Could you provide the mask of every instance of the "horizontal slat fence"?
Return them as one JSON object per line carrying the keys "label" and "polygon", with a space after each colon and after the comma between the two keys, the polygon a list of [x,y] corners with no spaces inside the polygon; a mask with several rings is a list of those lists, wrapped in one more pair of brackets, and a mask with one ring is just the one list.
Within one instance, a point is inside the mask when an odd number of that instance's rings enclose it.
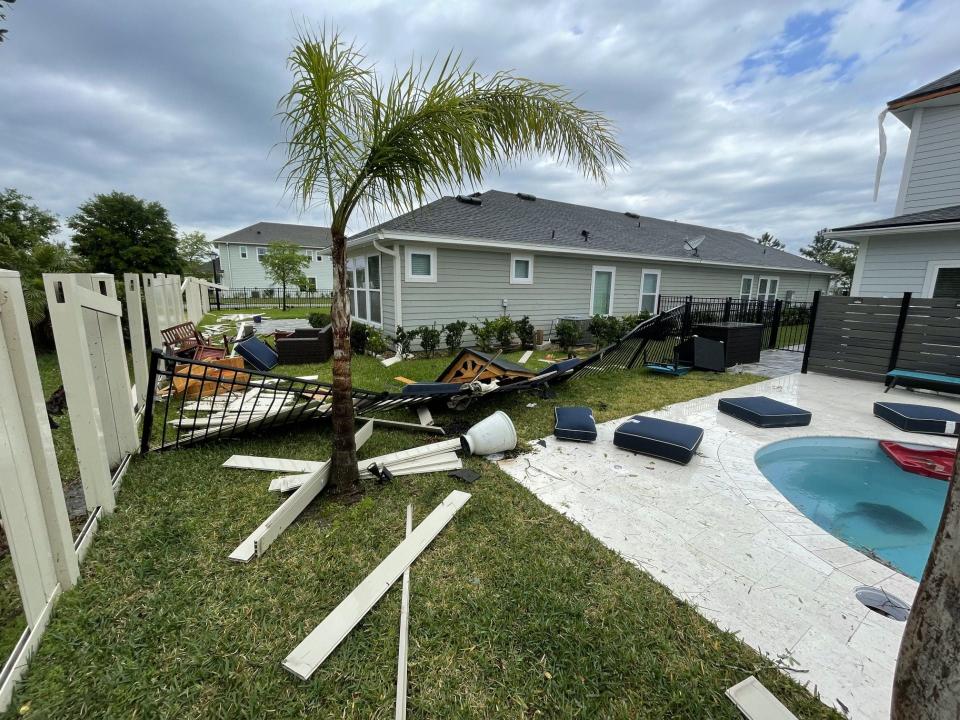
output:
{"label": "horizontal slat fence", "polygon": [[908,312],[903,329],[897,364],[901,368],[920,371],[960,375],[960,299],[939,299],[911,298]]}

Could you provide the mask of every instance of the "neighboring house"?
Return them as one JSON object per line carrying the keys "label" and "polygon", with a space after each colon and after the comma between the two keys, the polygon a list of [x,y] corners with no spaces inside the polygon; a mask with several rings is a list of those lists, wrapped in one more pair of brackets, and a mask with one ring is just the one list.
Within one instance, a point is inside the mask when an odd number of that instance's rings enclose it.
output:
{"label": "neighboring house", "polygon": [[922,297],[960,297],[960,69],[888,103],[888,110],[911,129],[894,217],[837,228],[827,233],[827,237],[859,245],[858,258],[852,282],[851,296],[898,296],[908,291]]}
{"label": "neighboring house", "polygon": [[[397,324],[407,328],[464,320],[470,322],[507,313],[516,319],[528,314],[536,327],[548,330],[557,317],[656,312],[660,295],[683,295],[808,300],[815,290],[826,290],[833,270],[783,251],[763,247],[745,234],[541,199],[530,195],[490,191],[466,197],[445,197],[354,236],[348,242],[348,268],[353,316],[393,334]],[[704,238],[693,252],[684,242]]]}
{"label": "neighboring house", "polygon": [[260,259],[271,243],[284,242],[297,244],[310,261],[304,272],[308,282],[307,289],[332,290],[332,272],[328,249],[332,243],[329,228],[324,227],[266,222],[260,222],[213,240],[213,244],[219,253],[221,282],[231,288],[265,288],[274,286],[267,278]]}

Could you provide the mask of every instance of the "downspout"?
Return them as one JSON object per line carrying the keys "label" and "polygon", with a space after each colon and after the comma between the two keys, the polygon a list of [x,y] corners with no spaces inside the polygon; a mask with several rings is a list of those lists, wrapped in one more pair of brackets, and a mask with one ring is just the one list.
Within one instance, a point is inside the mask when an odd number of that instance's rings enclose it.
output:
{"label": "downspout", "polygon": [[[402,308],[401,287],[402,275],[401,260],[402,256],[399,244],[394,245],[392,250],[380,244],[380,241],[385,239],[382,231],[378,231],[377,235],[373,242],[374,248],[378,251],[393,258],[394,313],[394,326],[402,326]],[[393,331],[395,334],[395,327]]]}

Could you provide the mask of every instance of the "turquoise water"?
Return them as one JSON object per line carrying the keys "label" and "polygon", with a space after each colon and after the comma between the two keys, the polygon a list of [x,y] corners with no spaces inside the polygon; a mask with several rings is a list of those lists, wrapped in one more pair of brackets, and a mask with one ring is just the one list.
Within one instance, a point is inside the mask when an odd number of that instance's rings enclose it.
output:
{"label": "turquoise water", "polygon": [[919,581],[928,558],[944,507],[949,483],[903,471],[883,453],[876,440],[856,438],[812,437],[781,441],[762,448],[756,455],[756,463],[768,480],[797,508],[820,527],[842,541]]}

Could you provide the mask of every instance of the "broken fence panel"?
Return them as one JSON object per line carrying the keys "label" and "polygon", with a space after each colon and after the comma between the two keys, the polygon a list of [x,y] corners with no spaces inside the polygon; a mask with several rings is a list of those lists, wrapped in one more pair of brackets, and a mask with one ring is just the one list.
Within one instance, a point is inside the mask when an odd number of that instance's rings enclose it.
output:
{"label": "broken fence panel", "polygon": [[[410,566],[403,571],[402,585],[400,629],[398,656],[397,693],[396,697],[395,716],[396,720],[406,720],[407,690],[407,668],[409,624],[410,584]],[[405,537],[409,538],[412,531],[412,505],[408,505],[406,511]]]}
{"label": "broken fence panel", "polygon": [[140,277],[135,273],[124,273],[124,278],[126,311],[130,340],[130,350],[133,362],[134,374],[134,396],[135,410],[139,411],[143,409],[147,391],[147,384],[149,380],[145,330],[144,323]]}

